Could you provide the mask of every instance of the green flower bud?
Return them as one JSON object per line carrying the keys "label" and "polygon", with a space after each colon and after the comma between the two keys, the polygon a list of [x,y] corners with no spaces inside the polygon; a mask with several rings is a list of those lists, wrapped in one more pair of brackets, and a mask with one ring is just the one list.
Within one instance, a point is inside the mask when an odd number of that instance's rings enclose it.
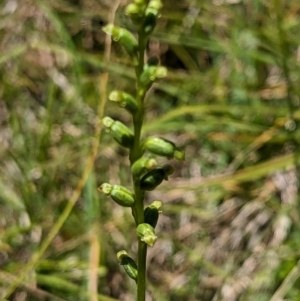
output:
{"label": "green flower bud", "polygon": [[146,172],[151,170],[155,168],[157,165],[157,164],[156,160],[152,158],[143,157],[139,159],[132,165],[131,170],[133,175],[135,176],[139,176]]}
{"label": "green flower bud", "polygon": [[119,185],[111,185],[107,183],[103,183],[98,189],[98,190],[111,197],[115,202],[124,207],[131,207],[135,204],[135,199],[134,195],[131,191],[124,187]]}
{"label": "green flower bud", "polygon": [[137,41],[133,35],[127,30],[123,28],[118,27],[112,24],[109,24],[104,27],[103,26],[103,30],[106,34],[111,35],[113,40],[120,43],[121,46],[126,50],[128,54],[134,57],[138,57],[138,45]]}
{"label": "green flower bud", "polygon": [[114,139],[122,146],[127,148],[131,148],[134,142],[134,137],[130,129],[122,123],[118,121],[116,121],[109,117],[103,117],[102,122],[107,132],[110,132]]}
{"label": "green flower bud", "polygon": [[127,5],[125,12],[126,15],[129,16],[133,23],[137,25],[141,24],[144,16],[144,13],[146,6],[144,3],[129,3],[131,4]]}
{"label": "green flower bud", "polygon": [[168,158],[173,158],[174,152],[176,148],[175,144],[174,143],[163,138],[152,137],[148,137],[143,143],[143,147],[152,153],[153,153],[160,156],[164,156]]}
{"label": "green flower bud", "polygon": [[136,230],[137,232],[137,234],[141,241],[152,247],[156,241],[157,240],[157,236],[155,234],[154,228],[150,225],[146,223],[143,223],[138,225]]}
{"label": "green flower bud", "polygon": [[120,265],[122,265],[125,271],[128,275],[128,276],[136,281],[137,279],[138,274],[137,265],[134,260],[130,257],[129,257],[127,252],[124,250],[117,252],[117,257],[119,261]]}
{"label": "green flower bud", "polygon": [[145,223],[149,224],[154,228],[156,227],[159,215],[161,212],[162,202],[158,200],[156,200],[149,206],[145,208],[144,213],[144,219]]}
{"label": "green flower bud", "polygon": [[155,10],[156,15],[160,14],[159,13],[159,12],[163,6],[162,1],[160,0],[150,0],[149,4],[148,5],[147,10],[153,10],[153,14]]}
{"label": "green flower bud", "polygon": [[119,106],[125,108],[129,113],[134,114],[136,113],[138,109],[138,105],[135,98],[131,95],[122,91],[119,91],[115,90],[110,93],[108,99],[109,97],[109,100],[117,102]]}
{"label": "green flower bud", "polygon": [[168,180],[168,176],[172,174],[174,171],[173,167],[169,165],[165,165],[162,167],[156,168],[150,171],[144,175],[141,179],[140,183],[140,187],[142,190],[149,191],[154,190],[157,186],[161,184],[163,180]]}
{"label": "green flower bud", "polygon": [[143,24],[144,33],[148,35],[150,35],[154,30],[156,26],[157,18],[155,15],[151,14],[148,13],[145,17]]}
{"label": "green flower bud", "polygon": [[143,142],[142,147],[143,149],[147,150],[152,153],[161,156],[166,157],[170,159],[174,158],[180,161],[182,161],[185,159],[184,152],[176,147],[174,143],[166,139],[162,138],[153,137],[149,137]]}
{"label": "green flower bud", "polygon": [[174,158],[179,161],[184,161],[185,159],[185,152],[183,150],[177,149],[174,151]]}
{"label": "green flower bud", "polygon": [[156,25],[157,18],[159,17],[160,10],[162,7],[162,2],[158,0],[151,0],[145,12],[145,16],[143,24],[144,33],[145,33],[148,35],[152,33]]}
{"label": "green flower bud", "polygon": [[145,65],[144,70],[140,78],[140,81],[144,88],[148,89],[155,80],[161,79],[166,77],[167,75],[167,68],[166,68],[162,66],[153,66]]}

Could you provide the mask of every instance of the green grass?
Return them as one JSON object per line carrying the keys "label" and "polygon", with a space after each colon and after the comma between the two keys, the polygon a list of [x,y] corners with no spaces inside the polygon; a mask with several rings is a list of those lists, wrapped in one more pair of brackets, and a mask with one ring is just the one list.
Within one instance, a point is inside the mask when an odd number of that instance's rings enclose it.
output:
{"label": "green grass", "polygon": [[[300,8],[298,1],[260,0],[231,3],[224,1],[166,1],[153,41],[157,43],[161,60],[170,70],[168,78],[155,85],[148,97],[144,134],[170,138],[186,149],[186,161],[182,164],[175,163],[176,173],[151,196],[149,203],[158,197],[165,203],[157,232],[160,238],[149,254],[149,300],[164,301],[193,300],[248,300],[275,301],[275,297],[299,301],[299,199],[298,195],[300,127],[299,80],[300,73],[298,53],[300,24],[297,20]],[[106,70],[104,62],[105,36],[100,27],[107,22],[109,8],[106,1],[29,1],[14,8],[13,1],[4,0],[0,5],[0,281],[0,297],[10,300],[131,300],[135,294],[135,285],[118,266],[115,253],[124,248],[136,253],[136,239],[130,212],[119,207],[98,193],[96,188],[105,181],[129,185],[127,154],[102,132],[95,160],[93,156],[101,103],[101,74]],[[131,91],[134,75],[131,63],[120,47],[113,42],[107,90],[120,89]],[[108,102],[104,113],[129,125],[129,116]],[[116,25],[130,26],[123,13],[124,6],[120,6],[115,18]],[[90,294],[95,284],[98,296]]]}

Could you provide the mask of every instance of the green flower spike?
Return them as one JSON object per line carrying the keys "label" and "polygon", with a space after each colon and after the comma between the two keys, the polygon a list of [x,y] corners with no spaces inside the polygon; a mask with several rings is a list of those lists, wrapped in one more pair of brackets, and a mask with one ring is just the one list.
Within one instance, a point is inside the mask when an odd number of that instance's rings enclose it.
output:
{"label": "green flower spike", "polygon": [[141,241],[152,247],[155,243],[157,239],[157,237],[155,234],[154,228],[149,224],[145,223],[144,223],[138,225],[136,230],[137,232],[137,234]]}
{"label": "green flower spike", "polygon": [[157,166],[157,164],[156,160],[152,158],[143,157],[139,159],[132,165],[131,170],[133,175],[136,176],[140,176],[144,173],[153,169]]}
{"label": "green flower spike", "polygon": [[108,196],[112,196],[111,197],[115,202],[124,207],[131,207],[134,205],[135,201],[134,195],[131,191],[124,187],[119,185],[111,185],[107,183],[104,183],[97,189]]}
{"label": "green flower spike", "polygon": [[131,95],[122,91],[115,90],[110,93],[108,99],[115,102],[121,107],[125,108],[128,112],[132,114],[132,115],[136,113],[138,109],[138,105],[135,98]]}
{"label": "green flower spike", "polygon": [[110,132],[114,139],[122,146],[127,148],[131,148],[133,144],[134,140],[134,137],[130,129],[122,123],[118,121],[116,121],[109,117],[103,117],[102,122],[107,131]]}
{"label": "green flower spike", "polygon": [[172,142],[166,139],[162,138],[153,137],[149,137],[144,141],[142,145],[143,149],[147,150],[150,152],[159,156],[168,157],[166,158],[170,159],[174,158],[182,162],[185,158],[184,151],[183,151],[176,147],[176,145]]}
{"label": "green flower spike", "polygon": [[152,84],[167,76],[167,69],[160,65],[159,58],[155,56],[151,57],[145,62],[144,57],[146,53],[150,35],[153,31],[159,17],[162,6],[162,0],[131,0],[126,4],[125,13],[131,19],[134,30],[132,33],[123,28],[110,24],[103,28],[104,32],[111,36],[112,40],[116,41],[130,56],[135,74],[133,81],[134,94],[131,95],[117,89],[109,94],[108,98],[129,112],[132,118],[132,127],[128,127],[121,122],[108,117],[102,119],[103,126],[121,146],[126,147],[129,153],[130,172],[132,183],[132,191],[122,186],[104,183],[99,187],[100,191],[110,197],[121,206],[130,207],[136,227],[136,231],[138,240],[136,262],[123,250],[117,253],[118,260],[128,275],[135,280],[137,292],[136,300],[145,301],[147,288],[147,247],[154,245],[157,239],[155,229],[161,212],[162,202],[157,200],[145,207],[146,192],[153,190],[171,175],[174,171],[173,167],[169,165],[157,167],[156,155],[171,159],[184,160],[184,153],[172,142],[162,138],[151,137],[146,139],[142,138],[143,134],[145,114],[147,108],[145,101],[147,95]]}
{"label": "green flower spike", "polygon": [[151,205],[145,208],[144,213],[144,222],[150,225],[154,228],[156,227],[158,220],[159,214],[162,213],[161,208],[163,204],[161,201],[157,200],[155,200]]}
{"label": "green flower spike", "polygon": [[103,31],[107,34],[112,36],[112,39],[120,44],[126,51],[130,56],[137,58],[138,54],[138,44],[136,38],[127,30],[123,28],[118,27],[112,24],[109,24],[104,27],[103,26]]}
{"label": "green flower spike", "polygon": [[168,165],[164,165],[163,167],[159,167],[152,170],[147,173],[141,178],[140,183],[140,188],[145,191],[150,191],[154,190],[157,186],[161,184],[163,180],[168,180],[168,176],[172,174],[174,172],[174,168],[172,166]]}
{"label": "green flower spike", "polygon": [[129,254],[124,250],[117,252],[117,257],[119,261],[120,265],[122,265],[125,271],[128,275],[128,276],[136,281],[138,276],[137,265],[133,259],[127,255]]}

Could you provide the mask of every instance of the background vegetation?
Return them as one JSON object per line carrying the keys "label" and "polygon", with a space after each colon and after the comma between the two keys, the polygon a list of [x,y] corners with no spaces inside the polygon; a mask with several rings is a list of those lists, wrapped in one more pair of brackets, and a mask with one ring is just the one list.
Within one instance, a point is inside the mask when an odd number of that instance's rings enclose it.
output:
{"label": "background vegetation", "polygon": [[[159,55],[161,63],[169,68],[169,77],[155,86],[147,101],[147,120],[144,132],[169,138],[186,149],[186,162],[176,164],[175,175],[152,194],[149,202],[157,198],[166,203],[158,225],[159,241],[149,251],[149,285],[148,300],[171,301],[300,300],[300,237],[300,220],[297,164],[299,160],[300,78],[300,3],[296,0],[195,0],[175,1],[165,0],[161,19],[149,45],[149,55]],[[135,254],[137,246],[130,213],[99,194],[96,189],[102,182],[129,184],[127,155],[103,132],[99,141],[99,120],[102,116],[101,108],[105,103],[105,114],[127,123],[129,116],[112,104],[105,102],[103,85],[105,40],[101,27],[106,24],[115,0],[3,0],[0,4],[0,290],[2,300],[134,300],[135,286],[118,265],[115,253],[124,248]],[[118,45],[112,43],[107,89],[133,89],[133,71],[131,63]],[[124,15],[125,1],[119,1],[115,24],[131,28],[131,23]]]}

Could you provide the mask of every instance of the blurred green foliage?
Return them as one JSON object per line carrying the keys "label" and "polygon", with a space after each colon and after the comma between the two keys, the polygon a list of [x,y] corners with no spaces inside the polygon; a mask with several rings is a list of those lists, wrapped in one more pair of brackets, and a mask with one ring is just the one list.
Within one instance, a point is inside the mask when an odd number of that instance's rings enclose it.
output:
{"label": "blurred green foliage", "polygon": [[[161,237],[149,254],[149,300],[163,301],[194,300],[211,301],[259,300],[299,300],[299,178],[300,104],[299,21],[300,5],[298,1],[270,0],[196,0],[174,1],[165,0],[161,18],[148,47],[148,56],[156,55],[169,70],[168,78],[155,85],[147,100],[147,118],[144,132],[170,139],[186,149],[186,162],[175,164],[175,175],[151,196],[165,202],[157,231]],[[25,266],[34,256],[64,210],[80,180],[90,153],[98,121],[97,108],[100,99],[100,77],[104,70],[103,55],[105,47],[105,35],[100,28],[106,24],[112,0],[70,0],[32,1],[3,0],[0,5],[0,292],[3,297]],[[94,166],[72,211],[49,246],[8,300],[133,300],[135,286],[116,265],[116,252],[132,244],[132,253],[136,252],[135,238],[130,213],[97,193],[97,187],[104,182],[127,185],[129,181],[127,155],[103,132]],[[113,42],[108,90],[132,90],[133,64],[118,45]],[[106,104],[106,114],[127,124],[129,115],[111,103]],[[117,25],[132,28],[124,14],[125,1],[121,1],[115,20]],[[98,296],[90,296],[90,271],[95,268],[98,276]],[[97,225],[96,230],[99,249],[95,255],[91,235],[92,226]],[[93,266],[93,255],[100,257],[100,266]]]}

